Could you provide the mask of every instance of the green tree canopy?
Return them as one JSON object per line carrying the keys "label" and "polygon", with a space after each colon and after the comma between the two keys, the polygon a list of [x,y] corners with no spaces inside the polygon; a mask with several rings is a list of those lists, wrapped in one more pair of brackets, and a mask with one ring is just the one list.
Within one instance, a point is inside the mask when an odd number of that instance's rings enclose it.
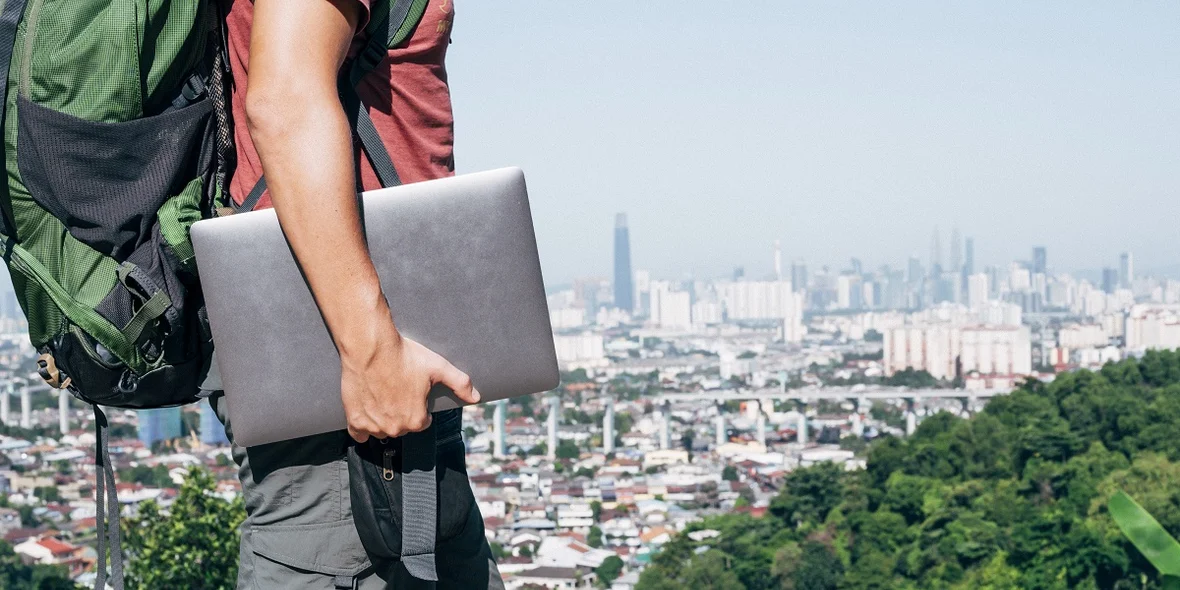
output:
{"label": "green tree canopy", "polygon": [[623,560],[617,556],[612,555],[606,558],[599,567],[595,569],[600,587],[609,588],[613,581],[617,579],[621,573],[624,566]]}
{"label": "green tree canopy", "polygon": [[[1008,395],[993,398],[981,413],[966,419],[943,413],[926,418],[911,438],[882,437],[869,444],[865,471],[846,471],[839,465],[820,464],[789,473],[763,519],[740,513],[711,517],[689,525],[685,532],[712,528],[721,534],[697,542],[682,533],[663,546],[640,577],[638,590],[695,588],[916,590],[925,588],[1010,590],[1015,588],[1110,590],[1160,589],[1158,573],[1128,541],[1108,514],[1108,501],[1117,490],[1124,490],[1150,512],[1170,535],[1180,537],[1180,353],[1150,351],[1142,359],[1110,364],[1097,372],[1061,372],[1051,383],[1027,382]],[[926,379],[912,372],[906,379]]]}
{"label": "green tree canopy", "polygon": [[237,576],[239,540],[237,529],[246,516],[241,496],[229,502],[213,494],[215,483],[210,473],[195,467],[190,469],[175,501],[165,510],[152,500],[141,503],[137,517],[123,519],[124,548],[131,554],[126,574],[128,589],[180,588],[206,590],[234,588]]}

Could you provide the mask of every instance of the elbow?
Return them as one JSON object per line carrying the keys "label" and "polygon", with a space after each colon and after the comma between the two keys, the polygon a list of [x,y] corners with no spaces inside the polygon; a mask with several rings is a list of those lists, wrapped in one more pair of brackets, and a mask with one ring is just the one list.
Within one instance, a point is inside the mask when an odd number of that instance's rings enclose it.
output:
{"label": "elbow", "polygon": [[282,130],[290,128],[292,114],[287,107],[290,103],[281,100],[276,91],[264,86],[256,87],[252,85],[247,90],[245,101],[245,122],[251,138],[255,144],[265,143],[269,140],[280,134]]}

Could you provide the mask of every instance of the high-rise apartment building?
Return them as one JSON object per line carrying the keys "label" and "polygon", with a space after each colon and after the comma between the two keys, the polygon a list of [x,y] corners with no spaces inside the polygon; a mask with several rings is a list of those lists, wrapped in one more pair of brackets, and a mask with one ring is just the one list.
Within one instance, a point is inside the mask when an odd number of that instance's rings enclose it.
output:
{"label": "high-rise apartment building", "polygon": [[798,300],[794,295],[791,284],[784,281],[737,281],[717,284],[717,294],[728,320],[756,320],[779,319],[793,317],[798,311]]}
{"label": "high-rise apartment building", "polygon": [[676,289],[669,283],[664,281],[653,281],[650,288],[651,298],[651,310],[650,319],[656,326],[666,329],[688,329],[692,323],[691,309],[692,309],[690,293]]}
{"label": "high-rise apartment building", "polygon": [[908,261],[906,276],[906,281],[911,284],[921,284],[925,277],[924,271],[920,259],[916,256],[911,256]]}
{"label": "high-rise apartment building", "polygon": [[145,445],[149,447],[157,442],[179,438],[182,432],[181,406],[157,409],[143,410],[138,411],[138,438]]}
{"label": "high-rise apartment building", "polygon": [[651,276],[649,271],[645,270],[637,270],[633,273],[634,285],[634,313],[641,316],[647,316],[650,312],[650,290]]}
{"label": "high-rise apartment building", "polygon": [[967,237],[965,241],[964,262],[962,272],[963,270],[963,276],[967,277],[975,273],[975,262],[974,239],[971,237]]}
{"label": "high-rise apartment building", "polygon": [[862,306],[862,299],[861,276],[852,274],[844,274],[837,277],[837,307],[840,309],[860,309]]}
{"label": "high-rise apartment building", "polygon": [[1131,252],[1125,252],[1120,255],[1119,280],[1121,288],[1131,288],[1134,278],[1133,258]]}
{"label": "high-rise apartment building", "polygon": [[1103,268],[1102,281],[1103,291],[1108,294],[1114,293],[1119,286],[1119,271],[1113,268]]}
{"label": "high-rise apartment building", "polygon": [[1015,376],[1032,374],[1030,330],[1024,326],[959,326],[943,323],[922,325],[909,325],[887,329],[884,333],[884,360],[886,374],[890,375],[907,368],[927,371],[936,378],[946,380],[976,372],[985,376]]}
{"label": "high-rise apartment building", "polygon": [[795,291],[801,291],[807,289],[808,278],[806,262],[802,259],[797,259],[792,263],[791,270],[791,288]]}
{"label": "high-rise apartment building", "polygon": [[1032,274],[1047,274],[1047,251],[1045,247],[1034,247],[1032,254]]}
{"label": "high-rise apartment building", "polygon": [[775,240],[773,246],[773,262],[774,280],[783,280],[781,245],[779,240]]}
{"label": "high-rise apartment building", "polygon": [[985,273],[977,273],[968,276],[967,299],[969,306],[974,309],[978,309],[988,304],[990,291],[989,276]]}
{"label": "high-rise apartment building", "polygon": [[954,228],[952,231],[951,239],[950,270],[952,273],[957,275],[961,273],[963,259],[962,256],[962,242],[961,235],[958,229]]}
{"label": "high-rise apartment building", "polygon": [[224,446],[230,444],[226,434],[224,426],[216,415],[208,400],[202,400],[200,403],[200,438],[202,443],[215,446]]}
{"label": "high-rise apartment building", "polygon": [[614,306],[630,313],[634,308],[634,292],[632,278],[629,232],[626,215],[625,213],[618,213],[616,217],[614,240]]}
{"label": "high-rise apartment building", "polygon": [[932,238],[931,253],[929,271],[929,275],[936,278],[940,276],[942,272],[942,250],[941,241],[938,229],[936,227]]}

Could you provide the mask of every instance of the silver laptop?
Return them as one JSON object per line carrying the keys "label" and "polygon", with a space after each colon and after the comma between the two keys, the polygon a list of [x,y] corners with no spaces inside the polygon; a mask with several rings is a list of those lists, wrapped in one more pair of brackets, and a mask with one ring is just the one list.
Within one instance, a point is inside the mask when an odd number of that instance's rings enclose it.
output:
{"label": "silver laptop", "polygon": [[[554,389],[560,379],[523,172],[517,168],[505,168],[363,193],[363,214],[369,248],[398,330],[444,356],[471,377],[484,402]],[[340,358],[272,209],[198,221],[191,231],[216,349],[216,355],[236,444],[252,446],[346,428],[340,396]],[[443,386],[431,391],[431,411],[451,409],[463,403]]]}

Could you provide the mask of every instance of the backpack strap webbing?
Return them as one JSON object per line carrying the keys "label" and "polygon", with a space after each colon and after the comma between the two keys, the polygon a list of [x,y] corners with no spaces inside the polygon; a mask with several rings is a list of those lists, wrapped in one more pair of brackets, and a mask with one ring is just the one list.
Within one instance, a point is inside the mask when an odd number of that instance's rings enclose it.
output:
{"label": "backpack strap webbing", "polygon": [[109,425],[105,414],[96,403],[94,406],[96,439],[95,468],[97,481],[95,490],[97,541],[97,568],[95,588],[102,589],[107,588],[107,551],[109,547],[111,571],[110,582],[115,590],[124,590],[123,557],[121,548],[120,507],[117,497],[114,471],[110,461],[109,450]]}
{"label": "backpack strap webbing", "polygon": [[438,505],[438,482],[436,476],[437,450],[436,430],[433,425],[420,432],[406,434],[401,437],[402,453],[402,532],[400,560],[411,575],[420,580],[438,582],[436,565],[435,550],[437,537]]}
{"label": "backpack strap webbing", "polygon": [[[12,56],[14,49],[17,30],[26,4],[26,0],[2,0],[3,7],[0,11],[0,102],[0,126],[2,131],[4,118],[3,112],[7,103],[8,75]],[[0,233],[6,238],[15,239],[15,225],[12,221],[10,209],[0,206]],[[0,146],[0,153],[4,148]],[[8,190],[6,185],[3,190]]]}

